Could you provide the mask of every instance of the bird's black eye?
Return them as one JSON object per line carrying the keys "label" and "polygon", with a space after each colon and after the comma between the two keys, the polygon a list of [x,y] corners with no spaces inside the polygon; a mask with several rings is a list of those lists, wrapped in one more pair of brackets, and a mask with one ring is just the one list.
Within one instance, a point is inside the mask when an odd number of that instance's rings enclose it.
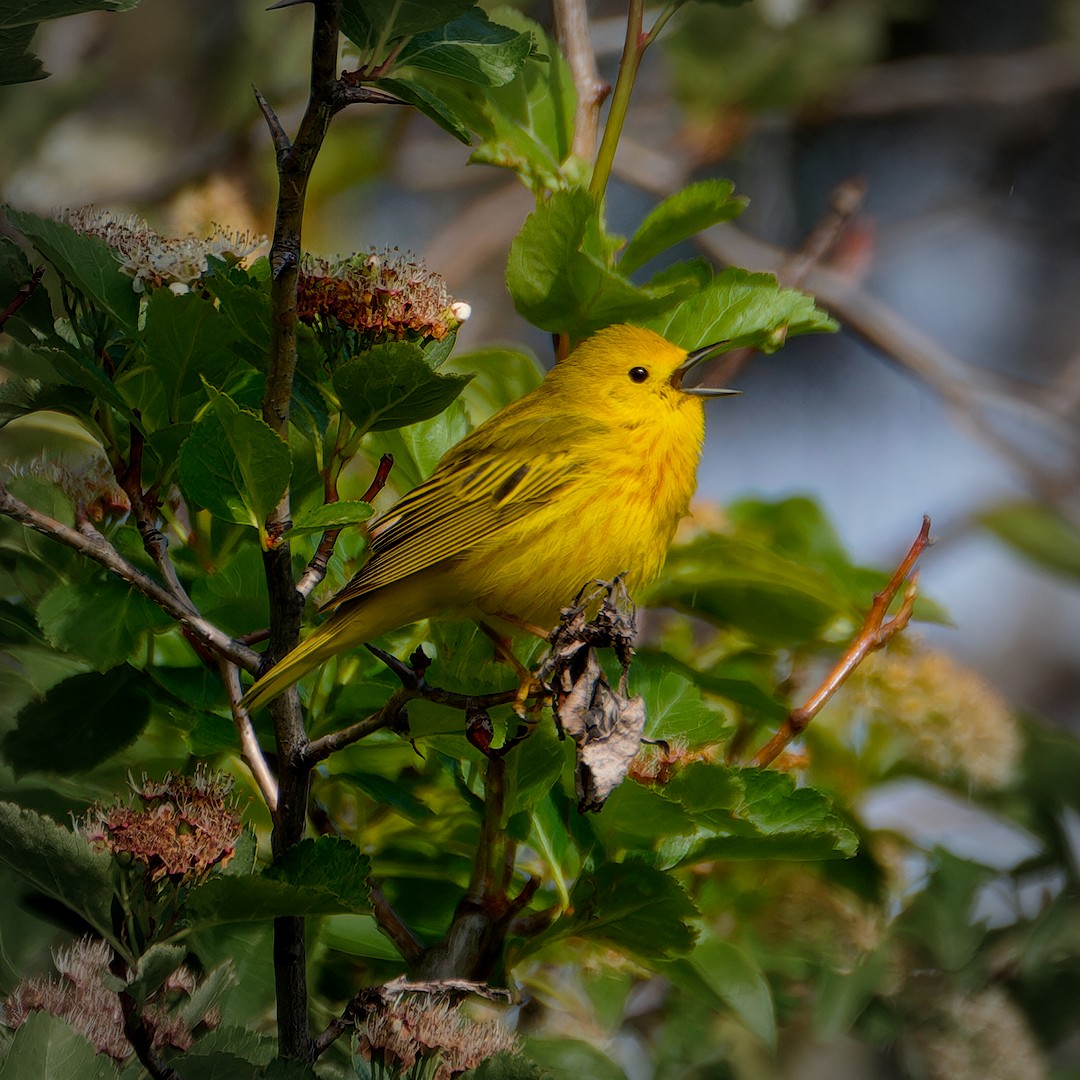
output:
{"label": "bird's black eye", "polygon": [[648,379],[649,373],[647,369],[643,367],[638,366],[630,369],[629,374],[630,379],[636,383],[642,383]]}

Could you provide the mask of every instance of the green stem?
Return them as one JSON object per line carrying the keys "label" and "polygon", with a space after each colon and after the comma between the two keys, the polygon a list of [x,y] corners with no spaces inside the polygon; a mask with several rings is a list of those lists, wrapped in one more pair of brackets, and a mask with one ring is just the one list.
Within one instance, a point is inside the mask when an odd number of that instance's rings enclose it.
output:
{"label": "green stem", "polygon": [[598,204],[602,201],[610,175],[616,151],[621,135],[634,85],[646,43],[642,34],[644,0],[630,0],[627,21],[627,30],[617,78],[600,147],[598,151],[589,188],[590,192]]}
{"label": "green stem", "polygon": [[668,21],[682,5],[685,0],[673,0],[664,9],[658,17],[652,28],[642,40],[642,51],[652,44]]}

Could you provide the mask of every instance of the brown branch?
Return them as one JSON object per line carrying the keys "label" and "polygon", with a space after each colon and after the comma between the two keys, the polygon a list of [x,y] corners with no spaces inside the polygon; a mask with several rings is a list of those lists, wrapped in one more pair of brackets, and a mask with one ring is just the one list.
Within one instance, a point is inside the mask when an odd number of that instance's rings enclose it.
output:
{"label": "brown branch", "polygon": [[558,43],[567,60],[577,94],[571,152],[588,162],[593,160],[596,150],[601,106],[611,91],[611,86],[600,78],[590,36],[589,18],[584,0],[552,0],[552,15]]}
{"label": "brown branch", "polygon": [[403,105],[407,103],[385,91],[378,90],[369,86],[349,84],[345,79],[347,74],[343,73],[343,80],[337,91],[337,99],[340,107],[353,104],[363,104],[370,103],[396,105]]}
{"label": "brown branch", "polygon": [[884,589],[875,595],[870,609],[859,632],[841,659],[802,707],[792,710],[769,742],[758,751],[753,760],[755,766],[764,767],[770,764],[805,728],[868,655],[881,648],[894,636],[906,627],[911,617],[917,590],[917,575],[910,577],[900,608],[887,623],[884,618],[901,587],[911,574],[919,558],[932,541],[929,536],[930,518],[925,516],[920,532]]}
{"label": "brown branch", "polygon": [[243,694],[238,667],[223,660],[220,665],[220,671],[233,714],[234,722],[240,742],[242,759],[248,767],[271,814],[276,814],[278,807],[278,786],[259,744],[250,715],[240,704]]}
{"label": "brown branch", "polygon": [[77,551],[116,575],[171,615],[188,632],[216,655],[252,673],[258,672],[261,656],[239,643],[202,617],[162,586],[130,563],[98,532],[86,523],[78,531],[34,509],[12,495],[0,483],[0,512],[26,526]]}
{"label": "brown branch", "polygon": [[41,265],[33,270],[30,280],[19,287],[14,298],[0,314],[0,332],[2,332],[5,324],[31,297],[39,285],[45,271],[45,266]]}
{"label": "brown branch", "polygon": [[369,881],[369,892],[373,916],[381,931],[394,945],[408,964],[415,962],[423,952],[423,945],[390,906],[378,883],[374,881]]}

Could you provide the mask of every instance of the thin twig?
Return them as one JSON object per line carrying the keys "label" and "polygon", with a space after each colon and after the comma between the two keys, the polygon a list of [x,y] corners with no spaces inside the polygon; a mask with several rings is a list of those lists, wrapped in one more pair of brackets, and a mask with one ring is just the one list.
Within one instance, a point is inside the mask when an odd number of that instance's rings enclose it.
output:
{"label": "thin twig", "polygon": [[339,86],[337,93],[337,99],[341,107],[348,105],[372,103],[394,105],[403,105],[407,103],[387,92],[364,85],[349,85],[343,81]]}
{"label": "thin twig", "polygon": [[[329,530],[324,534],[316,551],[297,585],[297,592],[306,600],[325,577],[329,561],[333,553],[341,528]],[[370,503],[384,487],[394,462],[393,456],[388,453],[382,455],[374,477],[365,493],[361,497],[361,501]],[[336,483],[328,478],[325,502],[328,504],[336,502],[338,498]]]}
{"label": "thin twig", "polygon": [[412,963],[418,959],[423,952],[424,947],[389,904],[378,883],[374,881],[369,881],[369,894],[374,918],[383,934],[393,943],[407,963]]}
{"label": "thin twig", "polygon": [[234,722],[240,742],[242,759],[248,767],[271,814],[276,814],[278,807],[278,785],[259,744],[250,715],[240,704],[243,694],[238,667],[223,660],[220,665],[221,676],[233,712]]}
{"label": "thin twig", "polygon": [[240,644],[194,611],[165,588],[124,559],[106,538],[86,523],[78,531],[36,510],[12,495],[0,483],[0,512],[26,526],[77,551],[112,572],[163,609],[217,656],[227,660],[252,673],[258,672],[261,658],[258,653]]}
{"label": "thin twig", "polygon": [[801,733],[858,666],[870,653],[883,647],[889,640],[906,627],[911,617],[917,592],[917,574],[910,578],[900,608],[887,623],[885,617],[892,602],[914,569],[916,562],[931,542],[929,535],[930,518],[925,515],[920,532],[884,589],[875,595],[869,612],[859,632],[841,659],[803,706],[791,711],[771,740],[757,752],[753,760],[755,766],[764,767],[771,763],[793,739]]}
{"label": "thin twig", "polygon": [[601,105],[611,91],[611,86],[600,78],[590,36],[589,18],[584,0],[552,0],[552,16],[558,42],[567,60],[577,94],[573,136],[571,149],[574,154],[586,161],[591,161],[595,155]]}

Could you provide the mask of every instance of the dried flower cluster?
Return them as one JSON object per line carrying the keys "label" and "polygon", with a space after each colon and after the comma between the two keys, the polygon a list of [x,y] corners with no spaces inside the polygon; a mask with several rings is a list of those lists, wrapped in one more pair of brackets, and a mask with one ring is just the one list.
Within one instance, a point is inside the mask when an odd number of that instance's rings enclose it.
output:
{"label": "dried flower cluster", "polygon": [[[124,1032],[124,1019],[119,995],[105,986],[103,976],[109,975],[112,951],[106,942],[86,937],[54,953],[54,962],[59,978],[41,976],[21,982],[4,1002],[5,1023],[12,1028],[20,1027],[34,1010],[46,1012],[62,1019],[89,1041],[96,1051],[122,1062],[134,1051]],[[195,978],[187,968],[181,967],[169,977],[154,997],[140,1012],[141,1021],[155,1048],[173,1047],[180,1050],[188,1050],[194,1041],[191,1028],[174,1008],[170,1009],[165,1002],[168,997],[190,998],[196,987]],[[200,1019],[202,1024],[212,1028],[219,1022],[216,1010]]]}
{"label": "dried flower cluster", "polygon": [[212,255],[233,265],[266,243],[266,238],[247,232],[228,231],[215,225],[209,237],[164,238],[158,234],[136,215],[118,216],[107,210],[85,207],[64,212],[60,218],[78,232],[101,239],[114,251],[123,271],[133,276],[136,293],[165,286],[181,293],[206,273],[209,259]]}
{"label": "dried flower cluster", "polygon": [[107,519],[122,518],[130,512],[130,503],[127,495],[118,485],[111,467],[102,454],[92,454],[80,457],[49,458],[44,453],[30,461],[9,466],[11,474],[39,477],[56,486],[71,501],[80,516],[96,523]]}
{"label": "dried flower cluster", "polygon": [[953,991],[925,997],[925,987],[920,988],[917,1016],[907,1049],[921,1075],[930,1080],[983,1080],[989,1076],[997,1080],[1044,1080],[1049,1074],[1049,1066],[1022,1011],[1000,987],[992,986],[970,994]]}
{"label": "dried flower cluster", "polygon": [[1018,723],[999,694],[980,677],[941,652],[898,644],[867,659],[851,681],[850,690],[855,694],[856,710],[905,734],[913,759],[921,766],[941,777],[960,777],[976,787],[994,789],[1006,785],[1015,771],[1021,751],[1022,739]]}
{"label": "dried flower cluster", "polygon": [[192,777],[169,773],[158,783],[144,777],[140,785],[133,785],[134,797],[130,805],[119,800],[109,805],[95,804],[77,825],[89,842],[101,845],[114,854],[126,853],[147,866],[147,882],[156,882],[167,878],[178,884],[189,884],[200,880],[216,865],[226,863],[234,852],[242,827],[236,800],[231,795],[231,778],[200,766]]}
{"label": "dried flower cluster", "polygon": [[443,277],[428,270],[424,262],[394,249],[332,262],[308,256],[302,262],[298,286],[298,318],[309,325],[324,324],[332,320],[341,327],[358,332],[373,342],[427,339],[442,340],[470,316],[468,304],[451,301]]}
{"label": "dried flower cluster", "polygon": [[472,1020],[444,997],[423,994],[393,997],[369,1011],[358,1048],[365,1058],[400,1073],[428,1064],[432,1080],[450,1080],[503,1051],[513,1051],[516,1047],[516,1037],[496,1021]]}

